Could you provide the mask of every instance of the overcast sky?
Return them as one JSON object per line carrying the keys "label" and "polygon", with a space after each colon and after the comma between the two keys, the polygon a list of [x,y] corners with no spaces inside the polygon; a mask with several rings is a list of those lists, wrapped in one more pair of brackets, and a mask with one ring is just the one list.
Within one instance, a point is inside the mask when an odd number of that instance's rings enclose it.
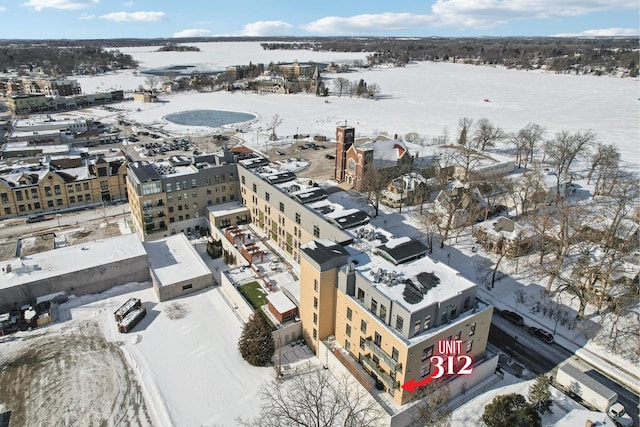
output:
{"label": "overcast sky", "polygon": [[0,0],[0,39],[15,38],[41,39],[54,38],[182,37],[195,36],[328,36],[332,35],[357,36],[531,36],[583,35],[588,36],[623,36],[639,34],[639,0],[344,0],[277,1],[261,0],[131,0]]}

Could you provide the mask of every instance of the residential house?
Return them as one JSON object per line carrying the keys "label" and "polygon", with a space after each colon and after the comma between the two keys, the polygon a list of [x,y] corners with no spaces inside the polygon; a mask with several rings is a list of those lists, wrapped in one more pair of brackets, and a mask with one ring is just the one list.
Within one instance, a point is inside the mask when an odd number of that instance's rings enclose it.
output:
{"label": "residential house", "polygon": [[473,225],[472,230],[473,235],[476,239],[477,243],[487,250],[496,253],[501,253],[511,258],[529,254],[533,249],[535,241],[535,234],[532,229],[503,216],[499,216]]}

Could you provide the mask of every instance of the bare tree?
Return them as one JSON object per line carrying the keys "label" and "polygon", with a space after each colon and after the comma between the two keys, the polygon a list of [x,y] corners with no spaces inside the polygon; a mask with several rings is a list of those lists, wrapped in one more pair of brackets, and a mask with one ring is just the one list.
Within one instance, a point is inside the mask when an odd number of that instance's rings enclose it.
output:
{"label": "bare tree", "polygon": [[450,397],[450,390],[446,383],[436,380],[419,389],[417,399],[419,401],[414,408],[412,420],[414,426],[445,427],[451,426],[452,412],[448,405]]}
{"label": "bare tree", "polygon": [[258,393],[261,400],[260,415],[252,420],[238,419],[239,425],[245,426],[276,427],[286,426],[313,427],[321,426],[330,427],[336,426],[355,427],[373,427],[381,425],[382,412],[373,398],[350,377],[334,378],[327,369],[308,373],[300,373],[290,380],[284,381],[274,381],[260,387]]}
{"label": "bare tree", "polygon": [[530,211],[535,212],[540,204],[544,202],[546,198],[546,193],[541,172],[536,168],[531,170],[526,170],[522,175],[520,179],[516,181],[510,179],[507,192],[513,203],[515,211],[515,216],[523,215]]}
{"label": "bare tree", "polygon": [[343,93],[348,93],[350,89],[351,84],[348,79],[341,77],[337,77],[333,82],[334,89],[338,92],[338,96],[341,97]]}
{"label": "bare tree", "polygon": [[404,141],[411,143],[420,144],[423,140],[422,136],[419,133],[415,132],[410,132],[404,135]]}
{"label": "bare tree", "polygon": [[283,121],[283,119],[278,115],[280,114],[275,114],[272,118],[269,123],[269,128],[267,128],[271,131],[270,138],[272,140],[277,140],[277,136],[276,131],[277,127],[281,125]]}
{"label": "bare tree", "polygon": [[150,75],[145,78],[145,83],[149,88],[151,91],[155,91],[156,88],[159,82],[159,77],[154,75]]}
{"label": "bare tree", "polygon": [[375,98],[375,97],[381,90],[379,84],[375,83],[369,83],[366,88],[367,95],[371,98]]}
{"label": "bare tree", "polygon": [[503,131],[503,130],[493,124],[487,118],[482,118],[476,123],[472,138],[474,148],[480,151],[485,151],[489,147],[494,147],[496,143],[507,137]]}
{"label": "bare tree", "polygon": [[390,180],[391,180],[394,174],[391,169],[380,169],[372,165],[367,165],[363,175],[361,188],[366,194],[367,199],[375,209],[375,216],[378,217],[380,199],[382,198],[382,194]]}
{"label": "bare tree", "polygon": [[526,168],[529,162],[533,162],[536,148],[542,143],[545,130],[543,127],[535,123],[530,123],[518,132],[518,137],[521,141],[524,151],[524,167]]}
{"label": "bare tree", "polygon": [[590,131],[578,132],[573,135],[567,131],[562,131],[557,133],[554,139],[550,140],[545,143],[545,156],[548,160],[549,164],[556,174],[556,188],[557,194],[556,201],[560,198],[562,185],[569,181],[570,175],[570,168],[574,160],[580,157],[588,154],[588,150],[595,142],[596,134]]}

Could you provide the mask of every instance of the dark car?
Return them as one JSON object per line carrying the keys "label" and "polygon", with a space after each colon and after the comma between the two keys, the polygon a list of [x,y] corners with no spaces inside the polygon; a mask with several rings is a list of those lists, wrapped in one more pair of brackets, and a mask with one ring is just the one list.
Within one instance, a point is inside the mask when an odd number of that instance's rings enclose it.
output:
{"label": "dark car", "polygon": [[331,154],[327,154],[326,153],[325,158],[330,160],[335,159],[335,156]]}
{"label": "dark car", "polygon": [[26,219],[26,223],[34,223],[38,222],[45,221],[46,217],[44,215],[40,214],[36,215],[30,216]]}
{"label": "dark car", "polygon": [[522,326],[524,325],[524,321],[522,316],[512,311],[506,310],[504,310],[500,312],[500,316],[504,318],[510,322],[518,326]]}
{"label": "dark car", "polygon": [[553,342],[554,341],[553,334],[552,334],[548,332],[543,329],[535,327],[528,327],[527,329],[528,333],[539,339],[544,342],[549,344]]}

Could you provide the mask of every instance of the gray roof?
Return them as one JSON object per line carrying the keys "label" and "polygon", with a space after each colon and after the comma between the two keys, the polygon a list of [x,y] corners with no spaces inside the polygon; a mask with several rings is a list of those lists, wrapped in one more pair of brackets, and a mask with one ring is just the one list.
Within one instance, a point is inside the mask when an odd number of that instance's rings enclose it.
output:
{"label": "gray roof", "polygon": [[146,161],[138,161],[129,164],[129,168],[134,174],[137,178],[139,182],[143,182],[157,180],[161,180],[161,176],[159,172],[153,167],[153,165]]}
{"label": "gray roof", "polygon": [[324,240],[316,240],[306,244],[301,247],[302,251],[318,264],[321,265],[328,261],[341,257],[349,257],[349,252],[340,244]]}
{"label": "gray roof", "polygon": [[378,246],[375,252],[391,261],[396,265],[424,256],[427,253],[428,249],[424,244],[416,240],[409,240],[409,241],[399,244],[390,248],[385,245]]}

